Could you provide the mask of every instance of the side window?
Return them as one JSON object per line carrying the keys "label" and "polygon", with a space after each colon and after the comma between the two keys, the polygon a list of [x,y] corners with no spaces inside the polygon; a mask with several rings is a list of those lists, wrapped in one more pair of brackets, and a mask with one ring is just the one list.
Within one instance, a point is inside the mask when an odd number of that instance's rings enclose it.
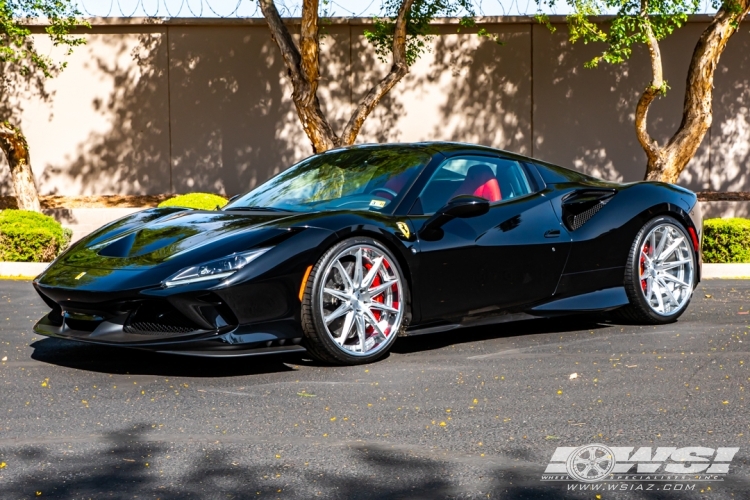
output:
{"label": "side window", "polygon": [[502,158],[479,156],[462,156],[448,159],[437,169],[421,193],[413,212],[430,215],[435,212],[455,196],[464,195],[472,195],[484,198],[492,202],[497,202],[510,199],[528,194],[533,191],[523,168],[517,161]]}

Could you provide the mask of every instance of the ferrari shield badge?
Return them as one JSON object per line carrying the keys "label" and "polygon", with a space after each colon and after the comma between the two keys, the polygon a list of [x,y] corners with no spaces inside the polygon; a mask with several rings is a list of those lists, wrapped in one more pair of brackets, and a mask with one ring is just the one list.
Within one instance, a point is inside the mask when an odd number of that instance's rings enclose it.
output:
{"label": "ferrari shield badge", "polygon": [[409,239],[410,235],[410,231],[408,226],[406,223],[402,222],[398,221],[400,222],[397,222],[397,226],[406,239]]}
{"label": "ferrari shield badge", "polygon": [[87,274],[86,272],[82,272],[78,274],[75,278],[75,280],[78,280],[86,274]]}

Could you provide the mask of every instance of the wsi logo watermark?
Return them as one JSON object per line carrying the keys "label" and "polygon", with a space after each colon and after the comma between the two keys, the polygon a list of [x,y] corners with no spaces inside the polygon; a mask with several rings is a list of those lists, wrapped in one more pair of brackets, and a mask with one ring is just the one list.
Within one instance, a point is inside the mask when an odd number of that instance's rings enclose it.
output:
{"label": "wsi logo watermark", "polygon": [[542,481],[571,481],[587,483],[617,481],[653,482],[704,481],[722,481],[724,476],[729,472],[729,465],[740,448],[674,447],[641,447],[636,450],[634,447],[610,447],[600,444],[591,444],[578,447],[557,447],[542,477]]}

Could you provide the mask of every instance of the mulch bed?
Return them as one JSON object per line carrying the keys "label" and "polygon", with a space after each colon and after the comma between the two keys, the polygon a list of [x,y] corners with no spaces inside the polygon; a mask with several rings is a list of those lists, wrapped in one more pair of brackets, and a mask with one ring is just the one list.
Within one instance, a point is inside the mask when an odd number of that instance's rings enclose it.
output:
{"label": "mulch bed", "polygon": [[[40,196],[40,202],[43,209],[99,208],[130,208],[128,207],[140,208],[155,207],[161,202],[174,196],[170,194],[162,195],[112,195],[90,196],[62,196],[54,195]],[[0,196],[0,209],[17,208],[16,198],[12,196]]]}
{"label": "mulch bed", "polygon": [[700,201],[750,201],[750,192],[726,192],[704,191],[696,193]]}

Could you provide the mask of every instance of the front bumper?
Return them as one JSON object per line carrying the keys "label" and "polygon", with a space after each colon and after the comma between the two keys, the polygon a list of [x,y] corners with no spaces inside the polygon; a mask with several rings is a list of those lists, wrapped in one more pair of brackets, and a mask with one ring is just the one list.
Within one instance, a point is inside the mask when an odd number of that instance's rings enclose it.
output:
{"label": "front bumper", "polygon": [[210,282],[171,288],[157,287],[108,291],[57,287],[35,282],[36,290],[52,311],[37,322],[33,331],[41,335],[94,344],[208,356],[225,356],[256,354],[281,351],[304,351],[301,342],[303,335],[299,321],[299,303],[292,289],[296,281],[292,275],[274,280],[242,284],[230,287],[212,287]]}
{"label": "front bumper", "polygon": [[187,333],[153,332],[136,332],[128,327],[128,315],[120,315],[96,322],[96,326],[90,330],[83,320],[70,317],[58,318],[54,310],[39,320],[34,327],[34,332],[40,335],[98,345],[125,347],[159,352],[211,357],[243,356],[287,352],[305,352],[301,344],[302,333],[297,322],[289,319],[225,328],[212,331],[204,330],[195,330]]}

